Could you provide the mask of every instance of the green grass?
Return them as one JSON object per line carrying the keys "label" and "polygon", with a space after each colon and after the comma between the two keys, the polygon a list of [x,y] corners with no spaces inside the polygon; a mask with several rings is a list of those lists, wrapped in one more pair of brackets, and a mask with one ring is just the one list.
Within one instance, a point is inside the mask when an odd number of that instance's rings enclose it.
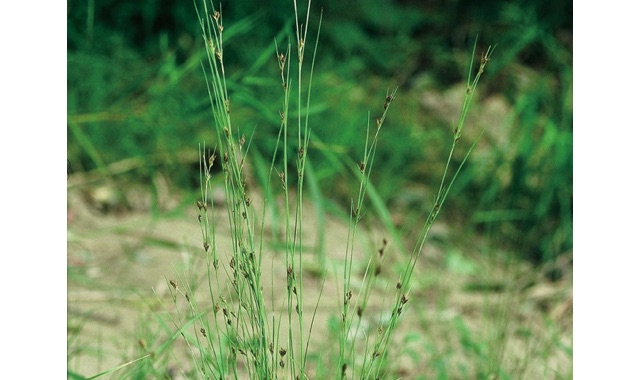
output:
{"label": "green grass", "polygon": [[[449,207],[456,210],[449,215],[473,213],[473,228],[497,236],[492,243],[538,262],[550,261],[572,246],[572,72],[571,51],[562,14],[536,2],[524,7],[491,3],[467,9],[456,3],[435,12],[418,12],[414,9],[391,6],[385,12],[392,22],[385,24],[365,1],[348,14],[340,4],[327,3],[331,8],[321,39],[314,101],[309,115],[323,118],[323,126],[312,131],[315,136],[307,153],[314,163],[314,178],[320,192],[342,193],[331,201],[340,202],[349,192],[351,170],[343,163],[363,150],[359,142],[362,125],[353,110],[367,110],[374,102],[377,89],[400,87],[402,98],[390,128],[381,132],[378,155],[383,163],[373,175],[381,199],[388,207],[406,200],[396,189],[426,185],[432,194],[437,193],[439,166],[448,145],[448,129],[453,121],[451,113],[426,110],[421,102],[425,90],[443,91],[460,82],[467,69],[468,52],[479,25],[486,25],[480,41],[497,41],[502,52],[487,69],[487,81],[480,86],[483,99],[499,93],[507,103],[506,119],[493,126],[479,119],[479,127],[499,130],[503,136],[485,136],[490,152],[479,162],[471,162],[461,173]],[[143,31],[126,32],[133,26],[117,25],[113,29],[83,2],[71,6],[69,30],[70,48],[68,56],[68,156],[73,172],[93,171],[126,180],[145,181],[154,189],[154,176],[170,178],[177,191],[196,191],[198,184],[198,158],[192,147],[208,138],[209,110],[199,66],[205,54],[195,38],[191,4],[176,5],[172,13],[181,28],[168,33],[145,34],[145,39],[132,39]],[[261,177],[258,159],[268,164],[277,135],[278,115],[271,112],[278,102],[278,67],[272,65],[274,40],[284,47],[293,18],[280,7],[253,13],[249,4],[234,1],[227,14],[227,85],[234,98],[236,121],[241,134],[255,136],[251,155],[258,155],[254,176]],[[143,25],[154,25],[162,10],[145,4],[145,9],[115,7],[116,23],[142,15]],[[369,26],[376,25],[376,43],[361,40]],[[113,169],[113,165],[134,162],[124,172]],[[426,22],[432,30],[428,33],[420,32]],[[464,21],[450,22],[462,13]],[[467,227],[470,223],[451,221]]]}
{"label": "green grass", "polygon": [[[129,91],[126,86],[108,89],[98,97],[72,96],[69,103],[70,154],[74,171],[93,168],[96,177],[123,184],[134,178],[146,180],[156,195],[155,177],[170,176],[176,185],[200,182],[200,198],[197,208],[204,245],[190,254],[196,258],[184,272],[177,271],[166,280],[172,302],[161,312],[149,305],[152,312],[140,326],[135,350],[122,355],[121,366],[100,372],[93,377],[159,378],[169,373],[175,360],[190,361],[189,378],[221,377],[254,378],[356,377],[373,378],[401,377],[406,366],[398,362],[407,356],[416,367],[439,378],[517,378],[534,364],[526,360],[515,366],[504,358],[513,316],[508,312],[522,294],[518,279],[508,277],[494,288],[491,276],[479,289],[506,289],[495,320],[492,309],[496,306],[487,301],[485,334],[460,315],[433,328],[424,311],[413,303],[434,285],[414,273],[430,273],[422,256],[427,238],[446,200],[444,219],[457,226],[462,218],[470,220],[485,234],[484,241],[507,250],[520,243],[529,248],[517,253],[547,263],[571,247],[571,189],[565,175],[571,171],[571,134],[566,128],[568,107],[550,110],[549,89],[556,78],[545,77],[516,101],[510,116],[509,147],[493,141],[482,166],[468,154],[487,137],[461,132],[467,123],[477,131],[474,111],[469,108],[473,94],[486,92],[491,86],[477,84],[494,50],[490,47],[468,66],[466,87],[459,93],[462,105],[455,124],[429,117],[421,127],[412,126],[406,110],[418,111],[411,89],[391,89],[373,75],[371,82],[341,80],[342,67],[324,73],[316,68],[324,53],[317,36],[307,36],[307,26],[321,22],[294,16],[296,34],[288,35],[289,24],[276,33],[275,45],[265,43],[248,69],[225,72],[226,54],[248,36],[261,18],[251,17],[226,25],[211,7],[200,10],[206,55],[196,53],[179,64],[168,50],[157,63],[159,77],[143,87],[138,99],[114,101],[106,111],[80,113],[86,102],[100,104]],[[213,121],[202,116],[203,101],[184,87],[202,57]],[[523,334],[537,337],[524,340],[532,357],[550,358],[561,344],[561,335],[543,338],[523,324]],[[487,245],[483,258],[446,254],[447,266],[467,275],[477,276],[476,264],[503,258]],[[336,284],[334,312],[327,322],[315,320],[327,280]],[[340,214],[349,230],[344,241],[324,241],[325,219]],[[419,182],[425,185],[422,199],[406,202],[399,222],[393,204],[405,195],[397,190]],[[312,338],[312,331],[328,323],[332,344],[320,348]],[[115,139],[105,126],[123,129],[134,125],[136,133]],[[424,327],[418,332],[399,328],[407,317]],[[214,202],[214,187],[224,185],[225,206]],[[70,359],[84,348],[70,333]],[[195,158],[183,146],[190,138],[193,147],[205,140]],[[326,252],[341,248],[344,259],[339,265]],[[446,314],[450,300],[444,294],[436,310]],[[221,223],[227,225],[231,243],[219,237]],[[143,81],[145,76],[141,67],[133,67],[133,79]],[[311,217],[317,218],[318,230],[312,235],[307,229]],[[137,64],[135,57],[122,54],[113,60]],[[96,72],[116,70],[117,65],[98,67]],[[354,331],[364,331],[364,341],[353,338]],[[379,104],[371,115],[363,104]],[[445,332],[448,346],[436,338]],[[489,80],[504,80],[495,71]],[[565,71],[564,86],[570,86],[570,77]],[[547,48],[562,51],[562,46],[550,44]],[[563,115],[559,120],[549,115],[555,111]],[[543,225],[551,219],[548,229],[530,227]],[[418,165],[428,158],[429,168]],[[569,371],[556,378],[571,378]],[[71,370],[69,377],[83,378]],[[200,170],[184,170],[190,164]],[[115,149],[101,149],[107,143]]]}
{"label": "green grass", "polygon": [[[201,200],[197,203],[202,231],[210,302],[203,307],[192,302],[193,288],[181,292],[177,281],[170,279],[175,309],[179,310],[178,297],[185,297],[190,313],[185,318],[171,321],[192,351],[194,368],[198,368],[198,377],[299,378],[308,378],[307,360],[316,311],[304,311],[303,225],[304,185],[311,133],[309,124],[311,95],[315,50],[309,71],[304,70],[305,51],[310,40],[301,25],[308,25],[309,8],[305,22],[299,22],[296,8],[296,44],[281,51],[276,46],[283,96],[280,130],[270,166],[266,189],[268,194],[273,176],[280,179],[284,208],[277,223],[284,231],[283,250],[286,282],[282,296],[263,294],[263,281],[277,277],[278,267],[268,274],[262,272],[265,250],[266,203],[275,203],[275,198],[265,198],[262,216],[257,216],[251,205],[254,194],[249,191],[244,168],[253,137],[242,134],[232,121],[232,104],[226,81],[223,46],[224,26],[219,11],[208,9],[206,2],[199,15],[208,59],[204,66],[215,124],[217,146],[212,153],[203,147],[201,151]],[[461,137],[467,114],[480,77],[493,52],[490,48],[482,57],[476,75],[471,61],[464,101],[452,136],[451,149],[435,201],[420,233],[420,239],[406,261],[388,306],[388,316],[380,315],[379,327],[368,335],[364,344],[356,344],[352,331],[359,331],[378,275],[383,264],[388,241],[384,240],[375,262],[370,261],[363,277],[364,287],[353,300],[354,254],[360,223],[365,212],[365,200],[371,195],[376,199],[374,186],[370,182],[381,129],[398,90],[387,91],[381,113],[364,132],[364,153],[357,166],[352,163],[354,177],[359,179],[359,190],[351,202],[350,220],[341,279],[343,300],[338,323],[337,337],[339,348],[336,353],[325,352],[336,377],[381,378],[388,372],[389,348],[404,309],[408,304],[414,270],[430,229],[435,221],[460,170],[473,146],[457,168],[450,160]],[[231,247],[218,246],[214,208],[212,170],[217,159],[222,161],[228,225],[231,232]],[[386,229],[394,236],[397,249],[406,255],[403,242],[398,239],[384,205],[378,201],[376,211]],[[136,367],[137,360],[126,363],[142,373],[153,372],[147,354],[138,358],[144,363]],[[153,351],[159,358],[178,334]],[[291,70],[292,53],[297,66],[292,80]],[[295,192],[289,193],[290,176],[294,178]],[[297,105],[297,110],[290,117],[290,103]],[[288,168],[291,160],[295,161],[295,171]],[[303,87],[303,75],[309,83]],[[290,153],[290,144],[298,147]],[[278,314],[278,303],[284,309]]]}

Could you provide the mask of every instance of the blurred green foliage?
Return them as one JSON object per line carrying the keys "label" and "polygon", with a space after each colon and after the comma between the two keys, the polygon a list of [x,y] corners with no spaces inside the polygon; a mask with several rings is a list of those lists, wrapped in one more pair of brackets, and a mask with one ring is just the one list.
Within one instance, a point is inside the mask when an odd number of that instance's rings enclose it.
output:
{"label": "blurred green foliage", "polygon": [[[555,2],[536,1],[406,0],[370,0],[352,1],[314,1],[309,29],[314,32],[322,9],[323,19],[312,99],[311,122],[315,136],[310,153],[317,181],[336,198],[348,199],[348,164],[358,162],[363,148],[367,120],[373,123],[383,104],[387,89],[400,85],[399,98],[391,112],[378,149],[374,181],[382,198],[395,205],[402,190],[420,182],[428,190],[440,180],[438,167],[446,160],[455,112],[446,121],[425,111],[420,99],[425,89],[443,92],[466,79],[472,43],[478,35],[480,51],[498,43],[473,108],[482,109],[483,99],[500,94],[509,104],[508,120],[500,126],[475,125],[470,118],[469,139],[482,128],[500,129],[506,138],[491,140],[482,160],[471,159],[453,190],[444,216],[466,215],[464,223],[488,232],[494,244],[513,249],[534,261],[546,261],[572,248],[572,3],[566,0]],[[124,176],[150,182],[160,172],[182,189],[197,189],[197,145],[205,140],[209,147],[215,145],[209,102],[200,63],[205,57],[193,1],[68,0],[68,154],[72,172],[99,170],[109,176],[112,163],[133,158],[141,162]],[[225,63],[237,133],[253,134],[252,152],[270,157],[277,132],[281,95],[274,40],[281,51],[293,37],[292,2],[280,0],[261,3],[250,1],[222,1],[222,15],[225,28]],[[298,4],[300,14],[305,13],[305,2]]]}

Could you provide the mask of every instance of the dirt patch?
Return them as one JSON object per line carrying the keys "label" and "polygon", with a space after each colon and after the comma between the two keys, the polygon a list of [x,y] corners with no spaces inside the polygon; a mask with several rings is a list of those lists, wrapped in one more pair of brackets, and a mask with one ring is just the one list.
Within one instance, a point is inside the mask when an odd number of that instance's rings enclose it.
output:
{"label": "dirt patch", "polygon": [[[563,266],[566,272],[560,281],[552,282],[523,263],[506,263],[477,256],[473,247],[459,247],[455,253],[440,245],[428,245],[417,266],[410,294],[410,302],[396,335],[390,355],[394,377],[414,378],[421,375],[431,378],[443,373],[450,378],[467,378],[498,370],[487,363],[494,363],[520,379],[570,378],[572,362],[572,279],[570,265]],[[167,331],[148,332],[148,328],[161,317],[169,324],[176,317],[170,280],[205,307],[210,300],[206,285],[206,265],[202,259],[203,243],[195,203],[183,206],[165,192],[160,201],[163,212],[154,217],[146,207],[118,207],[118,197],[105,209],[89,188],[75,187],[68,192],[68,369],[84,375],[92,375],[127,362],[139,356],[145,345],[153,346],[167,337]],[[318,257],[318,228],[311,205],[305,212],[304,235],[308,244],[303,255],[304,270],[304,311],[317,310],[309,349],[315,355],[332,348],[330,323],[339,318],[342,299],[342,270],[349,230],[345,219],[325,214],[324,259]],[[375,287],[359,330],[352,333],[355,340],[374,330],[387,313],[403,259],[391,247],[389,254],[395,255],[381,270],[380,280]],[[287,268],[284,257],[275,245],[266,244],[262,259],[263,292],[274,315],[279,315]],[[362,278],[372,253],[376,253],[385,233],[363,228],[355,246],[352,290],[356,299],[362,286]],[[222,206],[216,212],[217,244],[221,252],[229,252],[230,242],[226,211]],[[168,359],[176,379],[193,364],[188,357],[177,354]],[[266,241],[281,233],[276,223],[267,223]],[[438,225],[439,240],[452,238],[446,226]],[[315,375],[323,363],[310,364],[310,377]],[[141,195],[137,205],[148,204]],[[254,208],[262,210],[257,196]],[[141,341],[156,336],[157,342]],[[305,332],[311,322],[306,319]],[[326,273],[323,282],[320,273]]]}

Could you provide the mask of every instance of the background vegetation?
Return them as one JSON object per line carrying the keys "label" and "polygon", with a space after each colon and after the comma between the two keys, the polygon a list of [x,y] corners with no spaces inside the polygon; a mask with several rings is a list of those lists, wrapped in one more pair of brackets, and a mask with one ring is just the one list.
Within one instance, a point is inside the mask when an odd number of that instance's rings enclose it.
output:
{"label": "background vegetation", "polygon": [[[363,115],[376,104],[373,99],[390,87],[399,86],[397,107],[380,139],[379,156],[383,164],[374,175],[380,195],[388,205],[411,206],[414,187],[427,192],[439,179],[434,166],[443,162],[451,124],[459,101],[447,102],[446,93],[464,80],[472,40],[479,35],[480,51],[490,44],[499,45],[478,93],[485,99],[500,99],[498,110],[480,100],[473,108],[490,118],[469,122],[489,131],[483,136],[485,148],[466,168],[450,199],[448,218],[463,214],[465,219],[448,221],[497,237],[492,243],[536,262],[547,261],[572,248],[572,3],[533,1],[364,1],[346,2],[331,0],[311,4],[325,13],[315,80],[313,130],[322,146],[315,146],[309,154],[334,158],[315,170],[322,189],[344,189],[343,176],[348,173],[340,163],[340,155],[356,156],[362,146],[358,136],[363,127]],[[205,140],[212,147],[210,111],[200,64],[204,57],[192,1],[159,1],[68,1],[68,155],[71,171],[96,171],[117,181],[145,181],[153,188],[153,178],[159,173],[170,179],[172,186],[188,193],[197,188],[197,145]],[[228,26],[225,56],[237,123],[249,133],[255,132],[254,152],[268,153],[277,132],[278,116],[271,111],[278,103],[278,74],[274,59],[274,38],[283,45],[290,36],[292,19],[288,1],[280,0],[258,7],[251,1],[222,2],[222,12]],[[435,99],[424,94],[446,94]]]}

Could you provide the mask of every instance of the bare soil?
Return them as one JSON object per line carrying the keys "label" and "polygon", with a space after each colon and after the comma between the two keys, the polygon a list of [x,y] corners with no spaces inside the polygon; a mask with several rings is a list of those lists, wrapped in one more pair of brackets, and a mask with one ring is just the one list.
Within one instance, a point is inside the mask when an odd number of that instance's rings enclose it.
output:
{"label": "bare soil", "polygon": [[[71,176],[68,191],[68,366],[70,370],[88,377],[132,360],[145,347],[157,345],[168,337],[164,331],[148,331],[162,317],[169,321],[175,318],[170,280],[176,281],[180,289],[193,291],[198,302],[205,302],[208,296],[203,262],[198,258],[204,247],[195,204],[181,205],[159,178],[159,214],[152,216],[148,189],[130,189],[123,198],[113,186],[83,184],[80,176]],[[562,264],[563,276],[559,281],[549,281],[541,271],[522,263],[505,262],[480,256],[474,246],[459,246],[453,251],[438,244],[428,244],[417,265],[408,308],[397,333],[396,346],[391,351],[393,378],[432,378],[443,372],[450,378],[476,378],[490,361],[499,362],[507,372],[519,379],[538,379],[571,378],[573,332],[572,293],[573,295],[571,263]],[[333,346],[327,324],[340,313],[342,267],[349,226],[342,217],[327,215],[324,221],[326,233],[324,244],[326,256],[324,288],[318,258],[312,249],[303,258],[309,270],[304,273],[304,310],[312,311],[322,290],[310,343],[310,351],[320,352]],[[402,259],[390,246],[389,255],[397,255],[385,267],[368,309],[372,314],[364,320],[374,326],[374,317],[384,314],[397,279],[397,265]],[[265,296],[280,299],[286,271],[283,254],[267,245],[263,262],[263,284]],[[356,245],[353,288],[356,295],[370,255],[376,252],[385,233],[363,228]],[[305,210],[304,237],[313,247],[319,242],[313,207]],[[175,380],[193,363],[178,355],[169,360]],[[229,245],[228,226],[221,222],[217,226],[218,245],[223,249]],[[434,234],[440,241],[455,238],[454,233],[443,225],[435,225]],[[220,207],[219,221],[225,221],[224,208]],[[257,200],[253,207],[261,209]]]}

